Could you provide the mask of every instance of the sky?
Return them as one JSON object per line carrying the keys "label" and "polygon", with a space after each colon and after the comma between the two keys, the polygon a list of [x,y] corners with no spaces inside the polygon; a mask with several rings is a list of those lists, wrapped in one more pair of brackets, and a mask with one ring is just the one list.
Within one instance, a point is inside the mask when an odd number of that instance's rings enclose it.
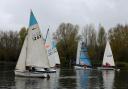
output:
{"label": "sky", "polygon": [[94,24],[95,27],[98,27],[99,25],[100,24],[104,26],[106,30],[110,29],[112,27],[116,26],[118,23],[123,24],[128,24],[128,0],[0,0],[0,30],[12,30],[19,31],[22,26],[28,27],[29,22],[30,10],[32,9],[33,12],[38,22],[42,32],[44,33],[42,34],[46,34],[46,31],[49,26],[51,31],[55,31],[62,22],[68,23],[68,22],[73,24],[76,25],[76,24],[80,26],[80,30],[81,29],[87,24]]}

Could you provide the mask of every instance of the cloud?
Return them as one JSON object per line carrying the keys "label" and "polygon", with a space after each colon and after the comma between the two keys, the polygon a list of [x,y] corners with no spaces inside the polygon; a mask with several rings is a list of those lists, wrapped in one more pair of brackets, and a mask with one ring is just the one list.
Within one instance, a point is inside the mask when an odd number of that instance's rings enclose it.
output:
{"label": "cloud", "polygon": [[128,13],[128,9],[127,11],[128,5],[127,6],[128,1],[126,0],[84,0],[2,0],[0,4],[0,24],[5,24],[7,25],[12,24],[17,26],[18,27],[19,25],[18,31],[22,25],[27,27],[28,25],[30,10],[31,9],[32,9],[38,21],[40,26],[43,33],[44,35],[46,32],[46,30],[49,26],[50,24],[50,29],[53,31],[55,31],[61,22],[69,22],[71,23],[80,25],[82,27],[87,24],[93,23],[96,27],[97,26],[100,24],[102,24],[107,30],[111,27],[115,26],[116,24],[121,23],[123,24],[128,23],[128,17],[127,19]]}

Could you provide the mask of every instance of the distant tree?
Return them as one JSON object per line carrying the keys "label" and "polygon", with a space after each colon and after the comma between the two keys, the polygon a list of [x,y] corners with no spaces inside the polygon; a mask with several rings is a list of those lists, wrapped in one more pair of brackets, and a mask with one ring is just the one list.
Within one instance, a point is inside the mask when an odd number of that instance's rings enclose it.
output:
{"label": "distant tree", "polygon": [[114,55],[115,60],[118,61],[124,62],[128,62],[128,55],[127,57],[128,53],[128,25],[124,25],[124,26],[119,24],[118,26],[117,24],[117,26],[110,29],[109,32],[109,38],[111,45],[112,50]]}
{"label": "distant tree", "polygon": [[0,56],[0,60],[5,61],[16,61],[18,57],[19,53],[19,48],[20,50],[19,44],[19,40],[18,33],[16,32],[10,31],[6,32],[8,31],[5,32],[1,31],[0,34],[0,54],[1,52]]}
{"label": "distant tree", "polygon": [[97,41],[98,42],[98,46],[101,46],[99,47],[104,46],[105,46],[106,42],[106,33],[104,27],[100,25],[99,28]]}
{"label": "distant tree", "polygon": [[100,25],[99,28],[97,40],[97,43],[98,47],[97,52],[98,58],[96,59],[103,60],[103,57],[106,43],[106,33],[104,27]]}
{"label": "distant tree", "polygon": [[19,32],[20,40],[20,46],[22,46],[27,33],[27,29],[24,27],[23,26]]}
{"label": "distant tree", "polygon": [[93,25],[91,24],[84,26],[83,30],[82,31],[82,35],[83,39],[86,44],[86,46],[88,49],[88,53],[89,57],[91,60],[92,62],[95,58],[96,60],[96,52],[97,54],[96,49],[97,44],[96,41],[96,31]]}
{"label": "distant tree", "polygon": [[57,46],[58,50],[61,60],[61,64],[66,67],[71,67],[71,65],[75,60],[76,54],[77,44],[78,30],[79,29],[78,25],[73,25],[70,23],[61,23],[56,32],[56,35],[58,42]]}

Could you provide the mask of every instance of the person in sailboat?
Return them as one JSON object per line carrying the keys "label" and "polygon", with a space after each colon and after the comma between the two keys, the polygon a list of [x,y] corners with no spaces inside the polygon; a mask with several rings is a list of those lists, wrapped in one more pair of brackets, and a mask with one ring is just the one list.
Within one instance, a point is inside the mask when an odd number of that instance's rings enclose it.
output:
{"label": "person in sailboat", "polygon": [[36,70],[34,66],[26,66],[26,70],[28,70],[30,72],[36,72]]}
{"label": "person in sailboat", "polygon": [[107,61],[104,66],[103,64],[103,67],[111,67],[111,66]]}

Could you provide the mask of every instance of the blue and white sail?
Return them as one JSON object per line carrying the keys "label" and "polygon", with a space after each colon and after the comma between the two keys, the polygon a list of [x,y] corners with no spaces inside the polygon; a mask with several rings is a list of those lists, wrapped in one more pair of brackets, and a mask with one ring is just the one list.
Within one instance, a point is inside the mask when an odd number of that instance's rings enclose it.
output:
{"label": "blue and white sail", "polygon": [[54,52],[55,64],[60,64],[60,60],[58,52],[56,47],[56,43],[54,39],[52,39],[52,44],[53,52]]}
{"label": "blue and white sail", "polygon": [[84,42],[80,41],[78,43],[77,53],[77,57],[76,64],[83,65],[91,66],[90,60],[88,56],[88,52],[86,46],[85,48]]}
{"label": "blue and white sail", "polygon": [[52,38],[50,32],[48,32],[47,35],[47,39],[45,41],[45,47],[47,50],[48,57],[49,61],[50,67],[55,67],[55,60],[52,46]]}
{"label": "blue and white sail", "polygon": [[42,36],[39,26],[35,17],[32,11],[31,10],[29,25],[28,33],[26,37],[21,51],[16,67],[16,69],[24,71],[22,70],[26,70],[25,67],[26,66],[31,66],[45,68],[49,68],[49,63],[46,49],[45,48],[44,41],[42,39],[43,36]]}
{"label": "blue and white sail", "polygon": [[59,56],[57,51],[56,46],[53,39],[52,38],[51,34],[49,33],[51,32],[48,32],[47,37],[45,44],[45,46],[47,50],[48,57],[50,65],[50,67],[55,67],[56,64],[60,64],[60,61]]}

